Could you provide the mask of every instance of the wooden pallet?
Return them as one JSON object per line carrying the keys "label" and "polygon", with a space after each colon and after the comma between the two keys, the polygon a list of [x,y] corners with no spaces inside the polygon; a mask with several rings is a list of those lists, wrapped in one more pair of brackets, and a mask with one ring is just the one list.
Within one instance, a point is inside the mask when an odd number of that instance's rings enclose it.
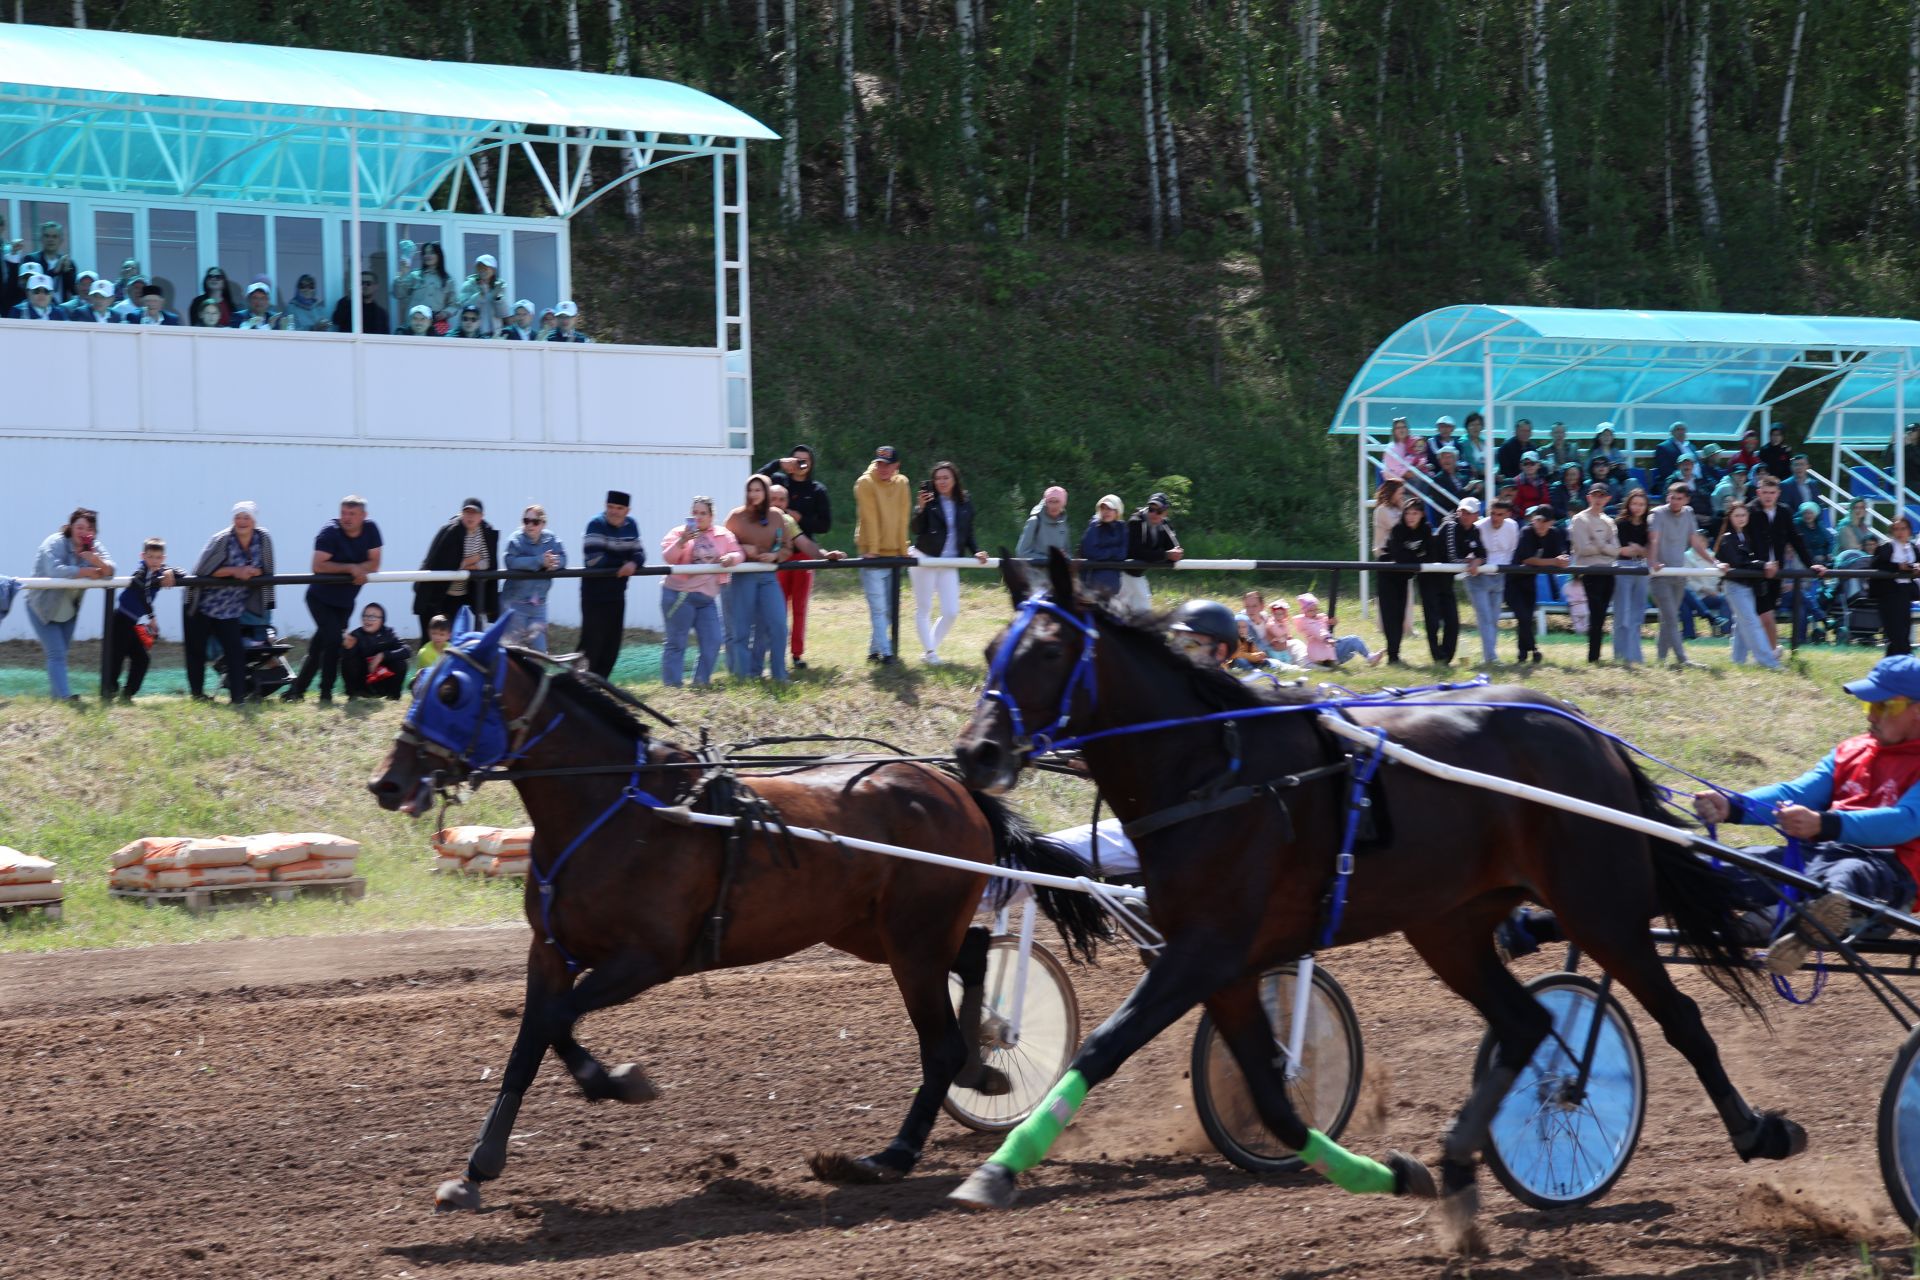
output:
{"label": "wooden pallet", "polygon": [[528,877],[523,873],[512,874],[503,876],[477,872],[470,873],[463,868],[451,868],[439,864],[437,859],[430,869],[430,874],[454,876],[464,879],[470,877],[479,880],[494,880],[523,881]]}
{"label": "wooden pallet", "polygon": [[201,914],[228,907],[256,904],[263,901],[288,902],[302,896],[328,896],[351,902],[365,897],[365,878],[357,877],[291,882],[264,882],[246,885],[208,886],[179,889],[140,890],[117,888],[109,889],[110,896],[137,902],[149,907],[160,904],[184,906],[190,913]]}
{"label": "wooden pallet", "polygon": [[53,898],[43,900],[0,903],[0,919],[4,919],[16,913],[25,914],[39,914],[50,922],[57,922],[63,918],[63,898]]}

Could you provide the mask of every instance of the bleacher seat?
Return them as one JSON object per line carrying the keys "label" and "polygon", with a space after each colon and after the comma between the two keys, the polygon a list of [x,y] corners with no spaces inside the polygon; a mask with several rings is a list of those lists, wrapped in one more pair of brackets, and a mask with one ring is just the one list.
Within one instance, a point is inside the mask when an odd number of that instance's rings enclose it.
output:
{"label": "bleacher seat", "polygon": [[1651,494],[1651,486],[1648,468],[1634,466],[1628,468],[1628,472],[1638,486]]}
{"label": "bleacher seat", "polygon": [[1856,465],[1850,469],[1849,475],[1851,496],[1876,501],[1886,501],[1891,493],[1891,478],[1876,468],[1863,465]]}

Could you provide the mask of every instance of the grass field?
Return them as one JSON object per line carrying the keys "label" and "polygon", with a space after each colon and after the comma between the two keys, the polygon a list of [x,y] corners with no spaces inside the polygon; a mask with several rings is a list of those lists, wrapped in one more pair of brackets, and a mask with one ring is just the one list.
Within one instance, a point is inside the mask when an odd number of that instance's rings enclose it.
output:
{"label": "grass field", "polygon": [[[433,824],[381,812],[363,789],[399,726],[403,708],[388,703],[271,704],[238,710],[167,695],[104,708],[91,698],[81,710],[18,694],[0,708],[0,843],[56,860],[69,889],[63,922],[22,917],[0,928],[0,951],[126,946],[232,937],[328,933],[509,921],[520,915],[519,887],[430,875],[426,842]],[[1795,775],[1864,722],[1837,684],[1866,670],[1878,653],[1864,649],[1806,649],[1783,673],[1729,666],[1725,640],[1689,646],[1706,669],[1588,667],[1583,642],[1563,634],[1548,638],[1545,665],[1494,671],[1569,699],[1604,725],[1687,769],[1735,786]],[[719,741],[773,733],[826,733],[880,737],[922,752],[945,751],[971,711],[984,675],[981,648],[1009,615],[1004,591],[977,577],[963,590],[962,619],[945,645],[946,666],[923,667],[912,634],[911,599],[903,599],[903,665],[878,669],[865,662],[867,626],[863,602],[852,583],[824,585],[815,597],[806,672],[785,688],[762,684],[674,690],[643,682],[632,687],[680,723],[685,741],[706,726]],[[107,897],[106,855],[142,835],[204,835],[323,829],[363,841],[368,896],[356,905],[311,901],[190,916],[177,908],[148,908]],[[1048,776],[1024,780],[1013,799],[1032,819],[1049,828],[1086,820],[1092,793],[1081,783]],[[495,784],[449,820],[509,824],[525,821],[512,788]],[[1429,682],[1438,671],[1350,666],[1339,677],[1356,689]],[[1174,605],[1174,575],[1164,574],[1156,602]],[[31,650],[10,645],[6,660],[16,666]],[[1464,632],[1462,654],[1478,655],[1477,639]],[[1463,657],[1452,668],[1457,679],[1476,670]],[[1417,637],[1405,650],[1409,658],[1426,651]],[[1268,591],[1305,586],[1274,579]],[[1180,587],[1203,585],[1183,574]]]}

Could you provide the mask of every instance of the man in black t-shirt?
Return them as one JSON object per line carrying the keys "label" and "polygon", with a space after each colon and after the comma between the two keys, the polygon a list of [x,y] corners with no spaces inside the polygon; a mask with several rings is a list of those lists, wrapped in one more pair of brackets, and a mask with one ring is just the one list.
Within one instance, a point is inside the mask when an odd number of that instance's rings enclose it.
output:
{"label": "man in black t-shirt", "polygon": [[[1552,508],[1545,505],[1536,505],[1527,512],[1528,526],[1520,533],[1513,563],[1548,569],[1566,569],[1570,564],[1565,533],[1554,524]],[[1519,661],[1538,663],[1543,659],[1535,638],[1534,619],[1538,574],[1508,574],[1507,603],[1515,614],[1519,645]]]}
{"label": "man in black t-shirt", "polygon": [[343,580],[310,585],[305,598],[314,622],[314,633],[297,677],[280,696],[287,701],[300,701],[318,673],[320,685],[319,701],[330,704],[339,670],[343,640],[352,624],[353,606],[368,574],[379,571],[383,542],[378,526],[367,518],[366,501],[355,494],[341,499],[338,518],[330,521],[315,537],[310,573],[347,575]]}

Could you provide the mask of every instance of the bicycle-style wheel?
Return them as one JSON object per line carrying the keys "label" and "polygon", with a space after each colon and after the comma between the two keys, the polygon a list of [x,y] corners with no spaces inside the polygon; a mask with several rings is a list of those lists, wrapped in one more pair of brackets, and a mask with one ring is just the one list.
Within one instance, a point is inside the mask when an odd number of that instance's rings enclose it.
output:
{"label": "bicycle-style wheel", "polygon": [[[1551,1016],[1555,1034],[1545,1038],[1498,1107],[1492,1119],[1485,1157],[1497,1180],[1517,1199],[1538,1209],[1588,1205],[1605,1194],[1624,1171],[1640,1135],[1646,1108],[1645,1060],[1637,1035],[1622,1005],[1597,983],[1576,973],[1552,973],[1530,981],[1526,988]],[[1496,1044],[1490,1031],[1483,1039],[1474,1065],[1475,1082],[1489,1069]],[[1592,1060],[1583,1085],[1578,1065],[1592,1039]]]}
{"label": "bicycle-style wheel", "polygon": [[[1059,960],[1039,942],[1032,945],[1026,975],[1024,1001],[1015,1002],[1019,957],[1019,938],[1006,936],[994,939],[988,951],[979,1040],[983,1063],[1004,1073],[1012,1087],[1007,1093],[992,1095],[954,1085],[941,1104],[946,1113],[964,1126],[983,1132],[1005,1132],[1027,1117],[1065,1073],[1079,1047],[1079,1008],[1069,975]],[[958,1014],[962,990],[959,978],[950,976],[950,991]],[[1016,1041],[1013,1025],[1017,1002],[1020,1022]]]}
{"label": "bicycle-style wheel", "polygon": [[[1341,986],[1318,964],[1312,970],[1310,1003],[1300,1053],[1301,1069],[1287,1084],[1288,1096],[1304,1122],[1336,1140],[1350,1118],[1358,1098],[1363,1068],[1361,1030],[1353,1006]],[[1202,1126],[1215,1147],[1235,1165],[1261,1175],[1301,1168],[1299,1157],[1269,1131],[1257,1110],[1237,1061],[1207,1014],[1203,1015],[1194,1038],[1191,1062],[1193,1097]],[[1261,997],[1281,1063],[1285,1064],[1299,969],[1290,963],[1261,976]]]}
{"label": "bicycle-style wheel", "polygon": [[1920,1225],[1920,1116],[1920,1025],[1908,1036],[1897,1053],[1882,1091],[1879,1108],[1877,1142],[1883,1181],[1894,1207],[1911,1231]]}

